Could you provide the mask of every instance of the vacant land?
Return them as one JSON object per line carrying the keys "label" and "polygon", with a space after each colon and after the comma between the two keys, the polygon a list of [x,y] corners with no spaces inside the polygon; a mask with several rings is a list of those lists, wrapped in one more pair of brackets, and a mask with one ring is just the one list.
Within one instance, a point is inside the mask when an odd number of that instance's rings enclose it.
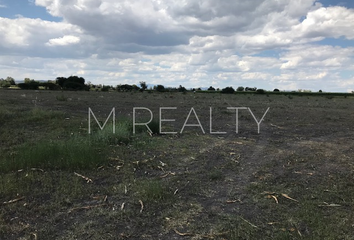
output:
{"label": "vacant land", "polygon": [[[0,90],[0,239],[354,239],[354,165],[353,161],[354,135],[354,97],[298,96],[274,95],[241,95],[189,93],[147,93],[31,91]],[[155,133],[150,135],[144,126],[139,126],[133,135],[132,119],[134,107],[150,108],[155,120],[149,125]],[[112,133],[112,117],[107,122],[107,126],[101,131],[91,114],[91,134],[88,134],[89,120],[89,107],[102,125],[114,107],[116,112],[115,133]],[[175,119],[161,122],[163,131],[178,134],[156,134],[160,107],[170,107],[175,109],[163,109],[161,119]],[[149,121],[150,113],[145,109],[136,109],[136,122]],[[236,119],[236,110],[229,107],[245,107],[251,109],[258,122],[269,108],[260,126],[260,134],[256,122],[249,109],[239,109]]]}

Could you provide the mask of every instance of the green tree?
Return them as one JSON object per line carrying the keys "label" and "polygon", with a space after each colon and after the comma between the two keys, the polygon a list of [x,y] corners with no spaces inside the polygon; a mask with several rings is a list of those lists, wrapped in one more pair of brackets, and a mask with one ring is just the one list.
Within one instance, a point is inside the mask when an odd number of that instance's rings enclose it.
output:
{"label": "green tree", "polygon": [[147,85],[145,81],[141,81],[140,84],[141,90],[143,91],[147,89]]}
{"label": "green tree", "polygon": [[234,88],[232,87],[225,87],[227,88],[223,88],[221,91],[221,93],[227,93],[231,94],[235,92]]}
{"label": "green tree", "polygon": [[180,85],[178,89],[179,92],[185,92],[188,90],[186,88],[181,85]]}
{"label": "green tree", "polygon": [[16,85],[15,80],[15,79],[9,76],[4,80],[6,81],[11,85]]}
{"label": "green tree", "polygon": [[237,89],[237,91],[244,91],[245,88],[243,86],[239,86]]}
{"label": "green tree", "polygon": [[165,87],[162,85],[157,85],[155,88],[156,91],[160,92],[164,92],[165,91]]}

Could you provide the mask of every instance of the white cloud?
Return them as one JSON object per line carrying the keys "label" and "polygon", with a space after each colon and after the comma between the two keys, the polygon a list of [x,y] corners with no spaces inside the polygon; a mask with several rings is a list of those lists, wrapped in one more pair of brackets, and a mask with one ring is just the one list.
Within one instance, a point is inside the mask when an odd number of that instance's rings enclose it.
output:
{"label": "white cloud", "polygon": [[50,39],[46,44],[46,45],[51,46],[64,46],[74,44],[76,44],[80,42],[80,38],[75,36],[67,35],[63,37]]}
{"label": "white cloud", "polygon": [[30,75],[34,78],[45,79],[74,74],[80,74],[92,82],[116,85],[120,83],[139,83],[142,79],[148,83],[175,86],[197,87],[215,85],[215,87],[234,86],[255,86],[265,88],[317,88],[318,85],[347,88],[349,84],[335,85],[335,81],[351,82],[353,77],[342,78],[340,72],[354,69],[354,47],[344,47],[316,44],[326,38],[342,38],[353,42],[354,36],[352,29],[354,10],[343,7],[324,7],[314,0],[303,0],[295,1],[281,0],[227,1],[223,0],[187,1],[161,0],[119,0],[35,0],[35,5],[45,7],[51,15],[63,18],[63,22],[53,22],[36,19],[21,18],[15,19],[0,18],[0,34],[4,36],[0,44],[0,62],[3,67],[0,71],[0,75],[12,75],[16,78]]}

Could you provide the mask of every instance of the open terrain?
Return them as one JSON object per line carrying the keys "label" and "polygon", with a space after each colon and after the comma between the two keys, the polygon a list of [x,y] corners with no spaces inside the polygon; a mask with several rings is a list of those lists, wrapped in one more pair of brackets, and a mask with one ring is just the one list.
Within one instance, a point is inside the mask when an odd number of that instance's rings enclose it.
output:
{"label": "open terrain", "polygon": [[[296,96],[280,94],[163,93],[133,92],[79,92],[7,90],[0,90],[0,239],[354,239],[354,165],[353,161],[354,143],[354,96]],[[149,108],[155,117],[150,127],[155,132],[158,125],[160,107],[171,107],[176,109],[162,109],[161,125],[164,132],[177,132],[177,134],[149,134],[144,126],[139,126],[133,135],[133,112],[135,107]],[[88,134],[89,122],[89,107],[101,125],[105,122],[111,111],[115,108],[115,133],[112,132],[112,118],[108,119],[106,127],[101,132],[91,113],[91,134]],[[136,122],[148,121],[151,114],[145,109],[136,109]],[[248,109],[240,109],[236,119],[236,111],[227,107],[245,107],[251,109],[253,116]],[[259,131],[254,117],[259,121],[265,113]]]}

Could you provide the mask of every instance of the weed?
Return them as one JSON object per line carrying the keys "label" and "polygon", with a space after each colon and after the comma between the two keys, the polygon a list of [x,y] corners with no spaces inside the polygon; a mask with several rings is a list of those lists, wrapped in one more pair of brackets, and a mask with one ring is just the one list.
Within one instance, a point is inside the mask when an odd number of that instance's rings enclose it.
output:
{"label": "weed", "polygon": [[209,179],[212,181],[218,181],[223,180],[225,176],[224,175],[222,171],[218,169],[213,169],[209,174]]}
{"label": "weed", "polygon": [[164,200],[164,201],[172,197],[172,194],[166,185],[160,180],[153,180],[145,179],[139,181],[136,186],[136,189],[138,197],[143,201],[150,202],[158,202]]}
{"label": "weed", "polygon": [[69,98],[63,95],[58,95],[60,96],[56,96],[56,99],[59,101],[67,101],[68,99]]}
{"label": "weed", "polygon": [[27,143],[19,147],[16,153],[11,156],[9,154],[1,163],[1,171],[13,171],[21,169],[37,168],[54,169],[85,169],[94,167],[104,162],[104,155],[97,146],[93,145],[89,140],[82,138],[77,138],[73,137],[68,140],[42,141],[35,143]]}

